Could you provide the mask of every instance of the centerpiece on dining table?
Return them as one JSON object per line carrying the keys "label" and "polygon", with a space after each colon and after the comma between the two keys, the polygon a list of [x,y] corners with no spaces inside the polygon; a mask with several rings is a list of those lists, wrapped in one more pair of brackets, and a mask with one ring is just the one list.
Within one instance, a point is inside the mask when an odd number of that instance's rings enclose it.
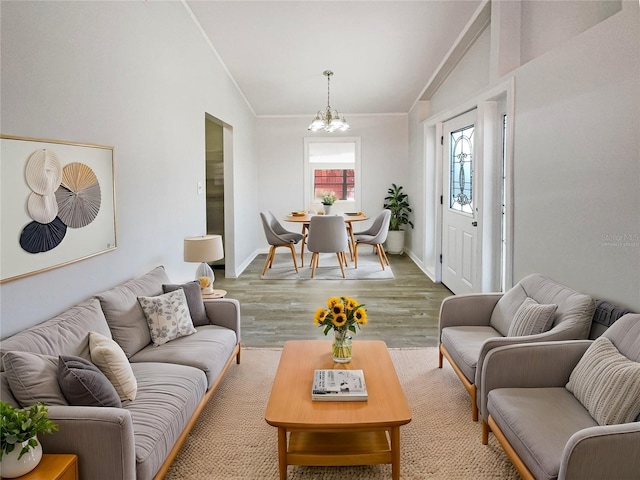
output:
{"label": "centerpiece on dining table", "polygon": [[314,321],[315,325],[324,327],[323,333],[327,335],[329,331],[333,329],[334,333],[334,338],[332,346],[332,355],[334,362],[341,363],[346,363],[350,361],[352,357],[352,338],[350,333],[356,333],[356,326],[359,328],[367,323],[367,314],[364,304],[360,304],[353,298],[343,296],[341,297],[330,297],[327,301],[327,308],[322,307],[317,310],[314,316]]}

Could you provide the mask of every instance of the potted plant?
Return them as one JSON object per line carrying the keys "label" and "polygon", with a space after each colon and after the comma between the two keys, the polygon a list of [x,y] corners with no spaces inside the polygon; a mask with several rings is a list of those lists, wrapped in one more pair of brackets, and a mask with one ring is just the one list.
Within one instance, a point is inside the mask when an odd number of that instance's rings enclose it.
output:
{"label": "potted plant", "polygon": [[387,195],[384,199],[384,208],[391,211],[389,230],[385,245],[387,253],[396,254],[402,254],[404,247],[404,238],[405,232],[403,228],[406,224],[414,228],[413,223],[409,220],[409,215],[412,211],[408,201],[408,195],[403,192],[403,187],[392,183],[392,187],[388,189]]}
{"label": "potted plant", "polygon": [[332,191],[328,190],[322,193],[321,200],[322,203],[326,214],[329,214],[331,206],[334,204],[337,199],[337,195]]}
{"label": "potted plant", "polygon": [[40,461],[42,456],[42,448],[37,439],[37,434],[49,434],[59,429],[47,416],[47,407],[40,403],[24,409],[12,407],[9,403],[2,401],[0,407],[2,426],[0,434],[0,475],[4,478],[14,478],[25,474],[34,469]]}

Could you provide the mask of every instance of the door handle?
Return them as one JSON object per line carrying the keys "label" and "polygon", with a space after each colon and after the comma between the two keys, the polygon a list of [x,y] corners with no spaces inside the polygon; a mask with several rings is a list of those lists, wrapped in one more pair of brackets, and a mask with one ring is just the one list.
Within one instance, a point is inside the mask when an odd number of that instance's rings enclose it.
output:
{"label": "door handle", "polygon": [[477,227],[478,223],[477,221],[473,221],[471,225],[474,227]]}

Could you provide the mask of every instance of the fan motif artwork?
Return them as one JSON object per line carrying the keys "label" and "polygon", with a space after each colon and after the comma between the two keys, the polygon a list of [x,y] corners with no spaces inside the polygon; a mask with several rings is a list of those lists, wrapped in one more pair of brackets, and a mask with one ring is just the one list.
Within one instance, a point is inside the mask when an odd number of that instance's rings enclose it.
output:
{"label": "fan motif artwork", "polygon": [[67,232],[67,228],[81,228],[90,224],[97,216],[100,210],[101,200],[100,184],[93,170],[87,165],[77,162],[70,163],[62,168],[59,159],[53,151],[46,149],[41,149],[32,153],[27,162],[25,170],[25,180],[32,191],[27,202],[27,209],[30,217],[34,220],[25,226],[20,236],[19,242],[22,249],[30,253],[42,253],[53,249],[61,243]]}
{"label": "fan motif artwork", "polygon": [[75,162],[64,166],[61,184],[55,194],[59,210],[58,215],[63,222],[71,228],[81,228],[91,223],[99,213],[101,201],[101,192],[98,180],[92,169],[84,164]]}
{"label": "fan motif artwork", "polygon": [[39,253],[46,252],[58,246],[64,238],[68,227],[57,217],[51,222],[44,224],[34,221],[30,223],[24,228],[19,240],[22,248],[29,253]]}

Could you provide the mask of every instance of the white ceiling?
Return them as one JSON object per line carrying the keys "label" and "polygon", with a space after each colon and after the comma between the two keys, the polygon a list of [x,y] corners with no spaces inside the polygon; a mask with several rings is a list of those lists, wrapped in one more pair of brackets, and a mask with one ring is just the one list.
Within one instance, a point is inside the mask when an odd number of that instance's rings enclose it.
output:
{"label": "white ceiling", "polygon": [[312,1],[304,0],[282,1],[225,1],[187,0],[186,2],[254,111],[258,115],[312,115],[326,106],[327,81],[322,72],[330,68],[334,73],[331,82],[331,106],[346,114],[407,113],[421,94],[440,63],[480,4],[482,0],[358,1]]}

